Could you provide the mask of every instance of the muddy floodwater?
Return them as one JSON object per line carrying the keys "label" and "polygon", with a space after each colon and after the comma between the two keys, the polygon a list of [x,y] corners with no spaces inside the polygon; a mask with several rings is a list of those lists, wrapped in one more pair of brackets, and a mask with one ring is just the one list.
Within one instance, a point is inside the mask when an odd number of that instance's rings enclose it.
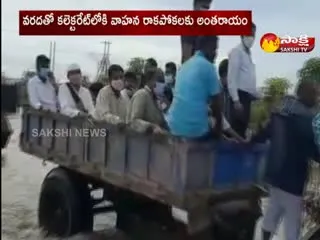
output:
{"label": "muddy floodwater", "polygon": [[[48,164],[44,166],[41,159],[22,153],[19,149],[18,144],[18,138],[20,131],[20,116],[10,116],[10,121],[14,129],[14,133],[7,148],[4,150],[5,160],[4,165],[1,170],[2,172],[1,176],[2,204],[1,208],[2,214],[2,232],[1,236],[3,240],[38,240],[42,239],[38,229],[37,218],[37,209],[39,192],[41,184],[48,171],[54,167],[54,165]],[[124,240],[128,238],[117,232],[113,228],[116,218],[115,214],[109,213],[96,216],[95,221],[95,229],[103,236],[96,236],[96,234],[76,236],[68,239],[77,240]],[[282,240],[282,228],[273,240]],[[260,240],[260,224],[258,224],[256,235],[256,240]]]}

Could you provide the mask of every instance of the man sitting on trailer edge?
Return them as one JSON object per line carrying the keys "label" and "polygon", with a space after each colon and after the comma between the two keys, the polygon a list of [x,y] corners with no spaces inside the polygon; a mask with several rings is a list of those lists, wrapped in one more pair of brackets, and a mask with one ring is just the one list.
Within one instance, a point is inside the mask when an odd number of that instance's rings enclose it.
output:
{"label": "man sitting on trailer edge", "polygon": [[55,87],[53,85],[51,81],[49,81],[49,74],[50,70],[49,67],[50,63],[50,59],[44,55],[39,55],[36,59],[36,67],[37,73],[35,76],[28,80],[27,86],[27,90],[29,99],[29,103],[33,108],[47,110],[55,112],[57,109],[58,104]]}
{"label": "man sitting on trailer edge", "polygon": [[197,50],[193,57],[183,64],[179,72],[178,71],[175,87],[175,92],[172,103],[168,111],[167,118],[168,125],[171,133],[176,136],[199,139],[205,138],[213,136],[213,132],[210,126],[208,115],[208,101],[210,104],[210,109],[216,121],[216,133],[220,135],[222,127],[222,104],[220,95],[221,89],[217,72],[214,62],[216,57],[216,51],[218,44],[218,37],[214,36],[200,36],[197,40],[196,50]]}
{"label": "man sitting on trailer edge", "polygon": [[124,88],[124,72],[123,68],[119,65],[111,65],[108,70],[108,76],[109,84],[100,90],[96,100],[96,110],[94,115],[97,120],[103,121],[107,121],[111,123],[117,124],[124,123],[126,120],[127,107],[128,103],[126,99],[121,95],[121,92]]}
{"label": "man sitting on trailer edge", "polygon": [[94,106],[93,101],[91,95],[89,91],[86,87],[83,87],[81,82],[82,78],[80,66],[76,64],[71,64],[67,71],[67,75],[69,82],[62,84],[59,88],[58,96],[61,109],[61,113],[70,117],[83,116],[92,115],[94,111]]}
{"label": "man sitting on trailer edge", "polygon": [[149,71],[145,73],[145,79],[146,83],[144,88],[140,89],[136,92],[132,98],[128,108],[127,121],[131,124],[135,124],[136,128],[140,125],[142,129],[152,129],[153,132],[157,132],[159,133],[164,131],[161,129],[167,129],[166,121],[162,112],[157,103],[157,98],[155,93],[157,77],[157,72],[153,71]]}
{"label": "man sitting on trailer edge", "polygon": [[137,77],[135,73],[129,71],[125,73],[124,77],[124,81],[125,85],[123,91],[122,89],[121,94],[127,101],[131,101],[130,100],[134,94],[139,88],[140,84],[140,82]]}
{"label": "man sitting on trailer edge", "polygon": [[144,88],[145,85],[147,80],[145,78],[146,73],[151,71],[156,72],[158,69],[158,65],[157,61],[153,58],[148,58],[145,62],[143,72],[143,74],[141,78],[140,88]]}

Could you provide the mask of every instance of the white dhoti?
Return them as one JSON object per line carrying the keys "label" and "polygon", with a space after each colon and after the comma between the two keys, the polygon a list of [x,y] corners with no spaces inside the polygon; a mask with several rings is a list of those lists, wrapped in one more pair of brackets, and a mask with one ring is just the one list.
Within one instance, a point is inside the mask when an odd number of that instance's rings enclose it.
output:
{"label": "white dhoti", "polygon": [[287,240],[299,240],[302,220],[303,200],[302,196],[297,196],[284,191],[278,188],[272,187],[270,189],[270,197],[266,213],[265,214],[263,222],[263,230],[271,232],[272,236],[275,234],[282,220],[284,220],[285,238]]}

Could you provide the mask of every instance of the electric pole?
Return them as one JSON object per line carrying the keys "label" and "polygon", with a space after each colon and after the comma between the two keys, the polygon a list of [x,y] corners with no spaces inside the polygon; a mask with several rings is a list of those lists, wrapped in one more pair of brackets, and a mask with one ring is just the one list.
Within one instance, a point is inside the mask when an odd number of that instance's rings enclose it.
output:
{"label": "electric pole", "polygon": [[52,41],[50,41],[49,52],[49,58],[51,61],[52,57]]}
{"label": "electric pole", "polygon": [[52,57],[52,72],[54,72],[55,68],[55,64],[56,50],[56,43],[54,40],[53,44]]}
{"label": "electric pole", "polygon": [[101,76],[105,75],[107,72],[110,62],[110,48],[111,42],[109,41],[103,41],[102,43],[104,47],[103,50],[103,54],[102,58],[99,63],[98,68],[97,75],[96,79],[99,80]]}
{"label": "electric pole", "polygon": [[53,73],[55,68],[55,63],[56,47],[56,42],[54,41],[50,41],[49,57],[50,61],[50,69]]}

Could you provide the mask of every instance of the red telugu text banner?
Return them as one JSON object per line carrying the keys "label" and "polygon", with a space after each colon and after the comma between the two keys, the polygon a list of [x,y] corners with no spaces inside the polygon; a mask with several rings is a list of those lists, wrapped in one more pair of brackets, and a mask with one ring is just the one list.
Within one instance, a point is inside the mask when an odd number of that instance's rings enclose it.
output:
{"label": "red telugu text banner", "polygon": [[251,11],[49,11],[19,11],[19,34],[22,35],[117,35],[210,35],[250,35],[252,30],[252,15]]}

